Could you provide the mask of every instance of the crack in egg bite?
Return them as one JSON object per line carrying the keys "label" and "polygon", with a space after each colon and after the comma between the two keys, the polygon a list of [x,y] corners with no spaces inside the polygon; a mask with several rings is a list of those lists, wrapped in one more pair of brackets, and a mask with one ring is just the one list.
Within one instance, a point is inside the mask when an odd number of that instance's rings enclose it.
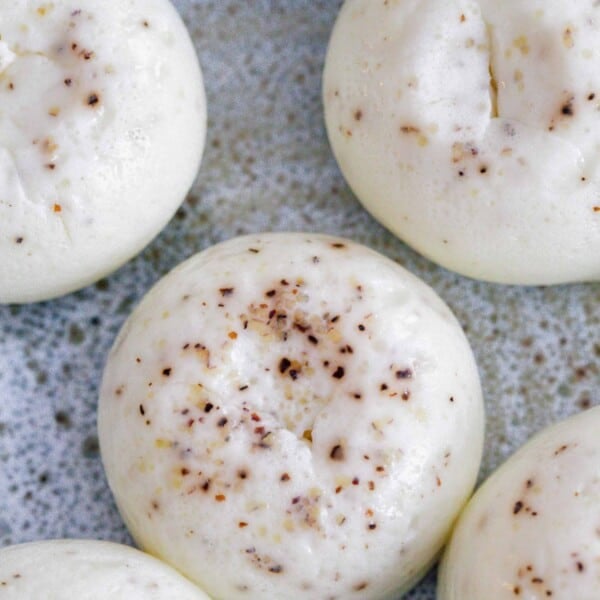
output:
{"label": "crack in egg bite", "polygon": [[82,540],[56,540],[30,543],[0,549],[0,597],[4,600],[190,600],[209,600],[208,596],[172,568],[152,557],[127,546],[106,542]]}
{"label": "crack in egg bite", "polygon": [[469,503],[459,521],[443,560],[438,582],[438,600],[507,600],[511,599],[594,600],[598,598],[600,575],[600,407],[595,407],[543,430],[505,462],[484,484]]}
{"label": "crack in egg bite", "polygon": [[457,514],[472,490],[480,463],[483,434],[483,405],[476,367],[468,342],[450,310],[429,287],[391,260],[347,240],[311,234],[265,234],[234,239],[211,248],[183,263],[153,288],[125,324],[107,360],[99,402],[99,440],[108,480],[128,529],[143,548],[175,566],[216,598],[239,599],[330,598],[393,599],[416,583],[436,557]]}
{"label": "crack in egg bite", "polygon": [[328,135],[340,168],[360,201],[372,215],[417,251],[445,267],[474,278],[511,284],[549,284],[600,280],[600,69],[600,4],[589,2],[548,2],[541,0],[385,0],[346,0],[331,36],[324,74],[323,98]]}
{"label": "crack in egg bite", "polygon": [[137,253],[162,229],[183,200],[196,175],[203,149],[206,123],[206,104],[201,71],[191,40],[177,12],[167,0],[85,0],[43,3],[20,0],[4,4],[0,10],[0,255],[0,303],[19,303],[45,300],[79,289],[110,273]]}

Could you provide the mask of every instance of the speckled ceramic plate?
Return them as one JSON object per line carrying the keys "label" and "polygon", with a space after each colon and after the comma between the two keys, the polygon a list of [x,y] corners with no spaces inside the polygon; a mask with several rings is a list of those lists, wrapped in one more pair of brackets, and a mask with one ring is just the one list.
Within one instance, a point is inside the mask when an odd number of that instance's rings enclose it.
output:
{"label": "speckled ceramic plate", "polygon": [[[364,243],[400,262],[432,285],[453,309],[465,328],[478,360],[487,404],[487,441],[481,477],[486,475],[535,431],[563,417],[600,402],[600,284],[540,288],[507,287],[472,281],[442,270],[412,252],[368,216],[346,186],[336,166],[325,136],[320,97],[321,73],[329,34],[340,4],[339,0],[244,1],[175,1],[195,40],[205,75],[209,106],[209,129],[206,154],[197,184],[169,226],[142,254],[111,277],[73,295],[41,305],[0,308],[0,544],[5,545],[39,539],[62,537],[91,537],[119,541],[130,541],[112,500],[100,463],[95,421],[98,386],[107,352],[129,311],[154,282],[183,259],[212,244],[238,234],[270,230],[300,230],[340,234]],[[434,599],[435,576],[431,574],[408,598]]]}

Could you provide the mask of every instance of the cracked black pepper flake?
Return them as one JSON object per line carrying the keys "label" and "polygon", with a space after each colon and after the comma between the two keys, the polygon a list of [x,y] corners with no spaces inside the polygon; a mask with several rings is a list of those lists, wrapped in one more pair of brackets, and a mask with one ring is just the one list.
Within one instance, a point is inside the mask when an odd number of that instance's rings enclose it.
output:
{"label": "cracked black pepper flake", "polygon": [[337,379],[341,379],[343,378],[345,374],[345,370],[342,366],[338,366],[336,370],[332,375],[333,377]]}
{"label": "cracked black pepper flake", "polygon": [[282,358],[279,364],[279,370],[281,374],[283,374],[288,370],[291,365],[291,361],[287,358],[283,357],[285,358]]}
{"label": "cracked black pepper flake", "polygon": [[568,447],[569,446],[565,444],[558,448],[554,453],[555,457],[556,456],[564,452]]}
{"label": "cracked black pepper flake", "polygon": [[267,292],[266,291],[265,296],[266,296],[270,298],[275,296],[276,294],[276,290],[271,290]]}
{"label": "cracked black pepper flake", "polygon": [[223,427],[227,424],[228,420],[227,418],[223,417],[217,422],[218,427],[222,428]]}
{"label": "cracked black pepper flake", "polygon": [[572,100],[569,100],[568,102],[563,105],[561,109],[561,113],[566,116],[573,116],[574,112],[573,107]]}
{"label": "cracked black pepper flake", "polygon": [[234,288],[232,287],[228,288],[222,288],[219,290],[221,294],[223,297],[227,297],[232,295],[234,291]]}
{"label": "cracked black pepper flake", "polygon": [[395,374],[397,379],[411,379],[413,374],[411,369],[402,369],[397,371],[396,372]]}
{"label": "cracked black pepper flake", "polygon": [[275,565],[271,567],[270,566],[269,571],[272,573],[278,574],[283,572],[283,566],[281,565]]}
{"label": "cracked black pepper flake", "polygon": [[170,368],[167,368],[163,369],[162,374],[167,377],[169,377],[170,376],[172,372],[172,368],[168,367]]}
{"label": "cracked black pepper flake", "polygon": [[214,407],[215,406],[211,403],[209,402],[205,405],[204,410],[205,413],[210,413]]}
{"label": "cracked black pepper flake", "polygon": [[139,407],[139,411],[142,416],[143,416],[147,413],[145,413],[145,409],[142,403],[141,405],[140,403]]}
{"label": "cracked black pepper flake", "polygon": [[336,444],[332,449],[330,453],[330,458],[333,460],[340,461],[344,460],[345,456],[344,448],[340,444]]}
{"label": "cracked black pepper flake", "polygon": [[100,101],[100,99],[97,93],[92,93],[87,96],[86,102],[88,106],[93,106],[97,105]]}
{"label": "cracked black pepper flake", "polygon": [[518,514],[523,509],[524,505],[522,501],[517,501],[514,505],[513,510],[513,514]]}
{"label": "cracked black pepper flake", "polygon": [[18,237],[15,239],[15,243],[18,244],[22,244],[24,240],[24,238],[22,237]]}

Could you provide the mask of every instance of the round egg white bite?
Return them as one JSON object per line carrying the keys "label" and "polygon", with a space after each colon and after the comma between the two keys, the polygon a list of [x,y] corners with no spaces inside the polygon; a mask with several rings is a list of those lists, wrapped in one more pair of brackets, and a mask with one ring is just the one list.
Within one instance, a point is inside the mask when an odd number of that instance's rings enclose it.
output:
{"label": "round egg white bite", "polygon": [[59,2],[12,1],[0,7],[0,253],[0,303],[18,303],[44,300],[76,290],[110,273],[140,251],[165,225],[184,198],[195,177],[203,151],[206,121],[206,105],[202,77],[196,54],[183,23],[168,0],[67,0]]}
{"label": "round egg white bite", "polygon": [[332,34],[324,74],[324,105],[328,134],[341,170],[360,201],[378,220],[416,250],[445,267],[474,278],[506,283],[539,284],[600,280],[600,69],[600,5],[592,2],[550,2],[542,0],[346,0]]}
{"label": "round egg white bite", "polygon": [[158,283],[129,318],[112,349],[104,375],[99,406],[99,438],[107,477],[127,526],[142,547],[177,567],[216,599],[394,598],[415,584],[436,557],[455,518],[472,490],[482,455],[483,407],[477,371],[468,342],[450,310],[424,283],[387,258],[347,240],[311,234],[266,234],[232,239],[191,258]]}
{"label": "round egg white bite", "polygon": [[106,542],[75,540],[56,540],[17,545],[0,550],[0,597],[4,600],[209,600],[208,596],[171,567],[148,555],[127,546]]}
{"label": "round egg white bite", "polygon": [[444,557],[438,584],[438,600],[548,600],[595,600],[599,598],[600,580],[600,407],[596,407],[544,430],[525,445],[486,481],[468,505],[460,519]]}

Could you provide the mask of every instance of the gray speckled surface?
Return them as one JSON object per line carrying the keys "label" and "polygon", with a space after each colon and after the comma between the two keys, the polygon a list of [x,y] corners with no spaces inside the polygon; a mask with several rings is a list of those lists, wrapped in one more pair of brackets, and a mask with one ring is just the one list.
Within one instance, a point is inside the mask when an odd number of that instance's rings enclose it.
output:
{"label": "gray speckled surface", "polygon": [[[111,500],[98,455],[95,420],[97,390],[106,354],[126,315],[153,282],[185,258],[211,244],[237,234],[268,230],[305,230],[339,234],[367,244],[402,263],[433,286],[455,311],[473,346],[479,364],[487,404],[488,430],[482,477],[541,427],[600,401],[600,284],[542,288],[512,288],[471,281],[440,269],[415,254],[374,222],[362,209],[344,183],[326,141],[320,99],[320,77],[328,36],[340,4],[338,0],[219,2],[176,0],[196,42],[205,76],[209,105],[209,128],[206,153],[198,182],[174,220],[145,252],[109,278],[85,290],[53,302],[23,307],[0,307],[0,545],[45,538],[90,537],[120,541],[130,540]],[[408,598],[433,599],[434,576],[430,576]]]}

